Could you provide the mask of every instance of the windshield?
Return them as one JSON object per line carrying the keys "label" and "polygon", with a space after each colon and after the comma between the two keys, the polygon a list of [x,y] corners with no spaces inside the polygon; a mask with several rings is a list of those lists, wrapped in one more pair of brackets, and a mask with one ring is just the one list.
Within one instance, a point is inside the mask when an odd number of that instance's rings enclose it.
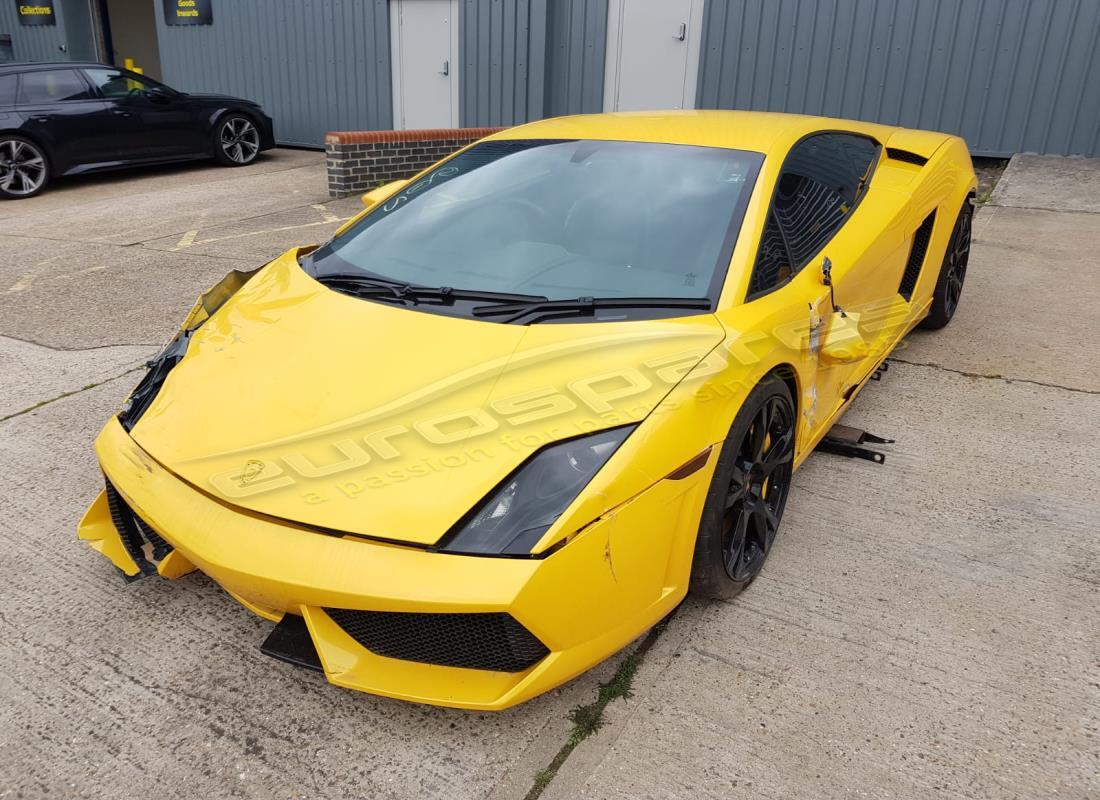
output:
{"label": "windshield", "polygon": [[760,153],[696,146],[613,141],[504,140],[481,143],[445,162],[380,205],[347,231],[313,253],[307,268],[315,277],[361,273],[407,284],[528,295],[554,300],[585,298],[704,298],[717,299],[747,201],[763,158]]}

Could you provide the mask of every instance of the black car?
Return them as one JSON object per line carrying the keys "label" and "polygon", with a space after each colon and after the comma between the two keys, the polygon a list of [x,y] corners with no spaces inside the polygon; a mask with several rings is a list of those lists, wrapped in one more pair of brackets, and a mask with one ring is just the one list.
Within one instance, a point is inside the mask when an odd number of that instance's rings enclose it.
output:
{"label": "black car", "polygon": [[255,102],[226,96],[182,93],[133,71],[95,63],[63,63],[0,64],[0,198],[23,198],[38,194],[53,177],[139,165],[210,158],[228,167],[251,164],[261,151],[275,147],[272,121]]}

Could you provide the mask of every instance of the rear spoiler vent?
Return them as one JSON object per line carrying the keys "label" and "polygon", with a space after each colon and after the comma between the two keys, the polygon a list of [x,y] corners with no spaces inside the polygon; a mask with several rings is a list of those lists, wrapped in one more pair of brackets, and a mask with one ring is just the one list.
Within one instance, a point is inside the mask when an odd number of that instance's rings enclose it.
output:
{"label": "rear spoiler vent", "polygon": [[924,220],[914,233],[907,263],[897,292],[908,302],[910,302],[924,263],[930,241],[936,214],[934,209]]}
{"label": "rear spoiler vent", "polygon": [[919,166],[923,166],[927,163],[928,159],[916,153],[898,148],[892,148],[886,148],[887,158],[912,164]]}

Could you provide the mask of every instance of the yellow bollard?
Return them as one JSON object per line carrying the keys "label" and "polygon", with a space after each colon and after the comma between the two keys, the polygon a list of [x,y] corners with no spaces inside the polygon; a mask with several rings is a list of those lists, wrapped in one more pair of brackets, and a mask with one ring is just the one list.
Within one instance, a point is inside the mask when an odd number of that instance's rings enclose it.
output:
{"label": "yellow bollard", "polygon": [[124,68],[133,71],[135,66],[133,58],[124,58]]}
{"label": "yellow bollard", "polygon": [[133,66],[135,67],[132,67],[132,71],[140,75],[144,74],[143,68],[137,66]]}

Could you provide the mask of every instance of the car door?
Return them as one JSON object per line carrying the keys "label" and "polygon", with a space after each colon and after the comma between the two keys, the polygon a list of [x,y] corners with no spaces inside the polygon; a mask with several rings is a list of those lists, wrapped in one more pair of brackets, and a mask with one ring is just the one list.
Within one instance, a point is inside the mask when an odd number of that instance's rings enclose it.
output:
{"label": "car door", "polygon": [[[875,323],[875,309],[897,286],[897,275],[891,277],[893,249],[882,244],[871,207],[864,205],[881,151],[879,144],[870,138],[839,132],[824,132],[803,138],[788,152],[774,190],[749,287],[748,301],[776,292],[786,293],[782,307],[792,309],[787,334],[805,331],[805,346],[814,362],[808,374],[813,376],[800,402],[806,435],[812,437],[831,422],[833,415],[863,376],[860,363],[826,364],[819,360],[820,344],[835,304],[853,313],[866,314],[868,327]],[[822,268],[826,257],[831,264],[832,292],[823,279]]]}
{"label": "car door", "polygon": [[69,68],[52,68],[21,72],[16,99],[16,110],[23,119],[22,129],[30,136],[46,145],[51,154],[54,171],[63,173],[81,165],[111,160],[113,156],[112,119],[105,103],[94,96],[91,88],[77,70]]}
{"label": "car door", "polygon": [[19,128],[22,121],[15,111],[15,104],[18,85],[18,76],[15,72],[14,73],[0,74],[0,129],[12,129]]}
{"label": "car door", "polygon": [[192,108],[184,96],[156,82],[124,69],[106,67],[83,70],[96,92],[108,105],[111,115],[115,118],[117,142],[127,160],[157,159],[189,155],[199,152],[199,128]]}
{"label": "car door", "polygon": [[841,364],[820,364],[818,389],[829,405],[821,424],[830,424],[831,417],[886,354],[892,331],[896,328],[897,289],[904,266],[901,230],[892,225],[897,196],[884,197],[874,186],[874,173],[883,149],[872,139],[838,131],[812,137],[801,142],[790,170],[803,177],[802,217],[788,217],[793,223],[788,234],[806,252],[813,251],[810,262],[819,273],[826,258],[830,261],[832,288],[825,313],[834,305],[857,319],[860,334],[869,346],[869,354],[865,360]]}

